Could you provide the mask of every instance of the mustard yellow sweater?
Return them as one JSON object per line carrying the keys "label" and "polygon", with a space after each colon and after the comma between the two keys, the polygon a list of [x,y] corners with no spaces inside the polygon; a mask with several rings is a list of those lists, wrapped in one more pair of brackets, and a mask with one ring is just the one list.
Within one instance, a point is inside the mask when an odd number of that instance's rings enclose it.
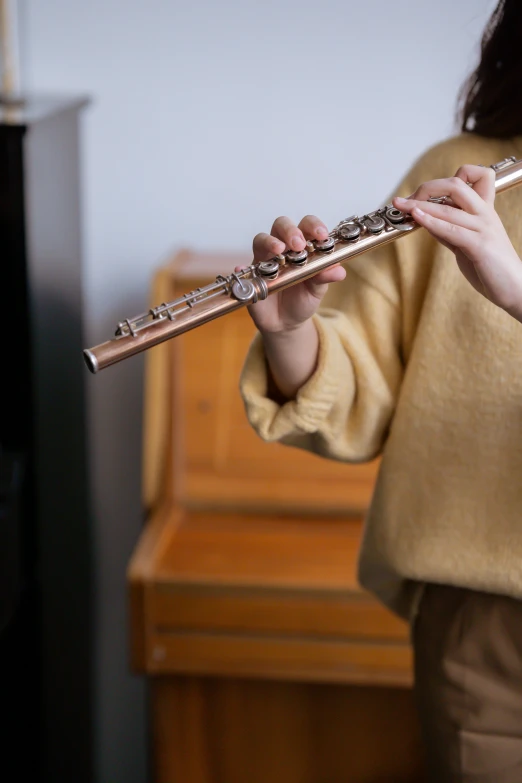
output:
{"label": "mustard yellow sweater", "polygon": [[[331,286],[324,306],[315,318],[320,338],[318,369],[293,399],[280,406],[267,396],[267,374],[262,342],[258,334],[251,347],[241,377],[241,390],[250,422],[262,438],[309,450],[334,460],[362,462],[382,453],[382,463],[366,523],[359,559],[359,582],[399,616],[412,620],[423,583],[436,582],[522,597],[522,325],[476,293],[459,272],[453,255],[422,230],[351,261],[345,282]],[[433,147],[413,166],[396,192],[406,196],[425,180],[454,174],[462,163],[491,164],[511,155],[522,157],[522,137],[504,141],[464,134]],[[522,257],[522,187],[497,196],[496,208],[517,251]]]}

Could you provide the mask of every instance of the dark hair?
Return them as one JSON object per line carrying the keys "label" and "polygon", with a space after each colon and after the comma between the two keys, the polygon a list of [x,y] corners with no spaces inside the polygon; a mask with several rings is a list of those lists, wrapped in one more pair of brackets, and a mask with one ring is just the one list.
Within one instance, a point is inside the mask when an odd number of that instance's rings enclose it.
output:
{"label": "dark hair", "polygon": [[471,131],[480,135],[490,137],[506,138],[522,134],[522,0],[500,0],[487,25],[482,38],[481,47],[481,58],[478,66],[465,83],[460,91],[458,103],[458,120],[462,131]]}

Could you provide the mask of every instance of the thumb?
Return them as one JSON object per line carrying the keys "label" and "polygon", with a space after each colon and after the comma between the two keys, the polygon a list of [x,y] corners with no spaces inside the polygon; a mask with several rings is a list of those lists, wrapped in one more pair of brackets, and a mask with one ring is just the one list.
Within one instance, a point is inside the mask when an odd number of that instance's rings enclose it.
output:
{"label": "thumb", "polygon": [[335,265],[320,272],[316,275],[305,282],[308,290],[311,294],[318,298],[322,298],[326,293],[329,283],[333,283],[340,282],[346,278],[346,271],[341,265]]}

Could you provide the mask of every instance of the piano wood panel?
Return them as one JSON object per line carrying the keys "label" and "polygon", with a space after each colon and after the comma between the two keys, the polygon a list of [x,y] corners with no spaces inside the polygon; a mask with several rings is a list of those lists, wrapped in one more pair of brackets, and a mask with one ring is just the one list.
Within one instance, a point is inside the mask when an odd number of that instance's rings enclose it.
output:
{"label": "piano wood panel", "polygon": [[[335,463],[277,444],[263,444],[247,424],[237,386],[240,369],[254,330],[245,311],[238,311],[148,352],[144,452],[144,491],[149,517],[128,569],[131,622],[130,646],[133,669],[148,675],[151,691],[153,783],[342,783],[419,783],[423,779],[419,734],[411,689],[412,659],[407,626],[357,586],[356,566],[365,509],[369,503],[378,464],[354,466]],[[165,301],[234,268],[241,260],[184,252],[155,276],[154,302]]]}
{"label": "piano wood panel", "polygon": [[418,731],[409,690],[265,681],[253,679],[198,677],[160,677],[152,679],[151,696],[155,783],[300,783],[422,783],[423,778]]}
{"label": "piano wood panel", "polygon": [[[262,442],[253,431],[246,420],[238,387],[240,371],[255,330],[246,310],[241,309],[151,350],[147,357],[147,372],[152,381],[147,384],[144,448],[145,500],[149,507],[170,493],[183,507],[236,508],[259,511],[288,509],[293,512],[345,513],[360,514],[368,507],[379,461],[358,465],[340,464],[300,450]],[[228,260],[220,256],[200,256],[184,252],[158,274],[153,289],[156,302],[172,299],[211,280],[220,272],[232,271],[236,262],[248,263],[245,257]],[[166,462],[176,449],[176,456],[168,472]]]}

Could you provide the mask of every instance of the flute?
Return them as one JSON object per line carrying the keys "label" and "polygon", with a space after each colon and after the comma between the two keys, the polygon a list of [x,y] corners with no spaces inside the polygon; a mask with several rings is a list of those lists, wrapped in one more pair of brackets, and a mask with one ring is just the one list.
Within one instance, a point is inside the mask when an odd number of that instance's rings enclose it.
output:
{"label": "flute", "polygon": [[[93,373],[244,306],[266,299],[269,295],[306,280],[326,268],[398,239],[420,228],[413,218],[388,204],[360,217],[354,215],[341,221],[329,234],[325,240],[308,241],[303,251],[288,251],[269,260],[255,263],[227,276],[219,275],[213,283],[190,292],[170,302],[162,304],[134,317],[123,320],[117,326],[114,338],[92,348],[84,350],[84,358],[89,370]],[[497,193],[522,185],[522,160],[510,157],[491,166],[496,175],[495,189]],[[444,202],[443,197],[430,200]]]}

